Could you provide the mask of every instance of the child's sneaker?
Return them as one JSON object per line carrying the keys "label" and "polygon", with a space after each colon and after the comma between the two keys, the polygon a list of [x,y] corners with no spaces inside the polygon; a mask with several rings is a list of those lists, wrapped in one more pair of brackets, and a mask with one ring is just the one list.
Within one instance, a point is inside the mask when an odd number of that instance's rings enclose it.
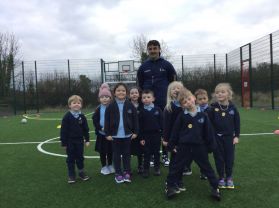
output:
{"label": "child's sneaker", "polygon": [[232,178],[228,178],[226,184],[226,188],[230,189],[234,189],[234,184]]}
{"label": "child's sneaker", "polygon": [[207,180],[208,179],[206,175],[202,174],[200,176],[201,181],[202,180]]}
{"label": "child's sneaker", "polygon": [[168,167],[170,163],[170,162],[167,155],[163,155],[162,158],[162,162],[165,167]]}
{"label": "child's sneaker", "polygon": [[211,194],[211,195],[215,200],[220,201],[221,200],[221,196],[220,191],[217,187],[217,189],[212,189]]}
{"label": "child's sneaker", "polygon": [[152,156],[150,160],[150,167],[154,167],[154,156]]}
{"label": "child's sneaker", "polygon": [[79,173],[79,177],[84,181],[85,181],[89,180],[89,176],[87,176],[83,171]]}
{"label": "child's sneaker", "polygon": [[226,188],[226,184],[224,178],[221,178],[218,183],[218,187],[221,188]]}
{"label": "child's sneaker", "polygon": [[177,185],[177,189],[178,188],[180,192],[186,191],[186,189],[184,185],[182,184],[184,183],[178,183]]}
{"label": "child's sneaker", "polygon": [[109,174],[115,173],[115,170],[113,166],[112,165],[108,165],[110,166],[107,166],[107,168],[109,172]]}
{"label": "child's sneaker", "polygon": [[72,184],[76,182],[75,177],[71,176],[69,176],[68,179],[68,184]]}
{"label": "child's sneaker", "polygon": [[123,183],[124,181],[124,179],[122,175],[116,175],[115,178],[116,183]]}
{"label": "child's sneaker", "polygon": [[185,168],[183,172],[184,177],[185,176],[189,176],[192,175],[192,170],[189,168]]}
{"label": "child's sneaker", "polygon": [[108,166],[104,166],[102,167],[100,172],[102,173],[100,174],[106,175],[110,174],[110,170],[109,170]]}
{"label": "child's sneaker", "polygon": [[131,175],[130,174],[126,172],[127,173],[124,173],[123,179],[124,177],[124,182],[128,182],[129,184],[131,181]]}
{"label": "child's sneaker", "polygon": [[180,190],[176,187],[168,187],[165,189],[165,193],[168,200],[169,199],[176,195],[176,194],[180,193]]}

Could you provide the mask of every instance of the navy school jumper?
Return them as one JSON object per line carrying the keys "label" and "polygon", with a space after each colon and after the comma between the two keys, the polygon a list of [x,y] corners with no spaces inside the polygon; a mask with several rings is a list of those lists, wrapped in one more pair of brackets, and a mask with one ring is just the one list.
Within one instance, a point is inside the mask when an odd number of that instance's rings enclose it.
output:
{"label": "navy school jumper", "polygon": [[160,162],[160,150],[161,140],[163,125],[163,114],[160,108],[156,106],[154,106],[150,111],[146,109],[144,109],[144,107],[140,109],[139,118],[140,134],[139,136],[140,140],[145,140],[144,151],[144,169],[148,171],[150,164],[151,155],[154,155],[154,166],[155,168],[159,168]]}
{"label": "navy school jumper", "polygon": [[161,57],[159,59],[155,60],[147,59],[139,68],[137,74],[137,78],[138,84],[141,89],[142,90],[146,90],[148,89],[153,91],[154,93],[155,99],[156,97],[154,104],[160,107],[162,111],[163,110],[166,104],[167,92],[168,84],[175,80],[176,74],[176,72],[172,64]]}
{"label": "navy school jumper", "polygon": [[67,158],[66,160],[68,168],[68,172],[69,176],[75,177],[75,163],[76,163],[79,170],[81,170],[85,167],[83,162],[84,158],[83,156],[84,150],[84,140],[89,143],[89,129],[86,117],[85,118],[84,114],[80,114],[78,118],[76,118],[70,113],[72,112],[67,112],[64,116],[62,120],[61,130],[60,131],[60,135],[61,145],[67,147],[66,152],[67,150]]}
{"label": "navy school jumper", "polygon": [[210,105],[212,106],[209,108],[208,115],[211,121],[215,131],[217,144],[217,151],[213,152],[217,171],[220,178],[225,178],[225,172],[227,178],[232,177],[234,158],[234,150],[235,146],[233,143],[233,137],[239,137],[240,133],[240,118],[239,113],[235,105],[230,101],[228,106],[223,106],[216,102]]}
{"label": "navy school jumper", "polygon": [[[122,154],[123,168],[124,172],[131,172],[130,162],[131,152],[130,153],[131,143],[131,137],[123,138],[117,138],[113,137],[113,158],[116,176],[122,174],[121,165],[121,156]],[[125,99],[123,107],[123,122],[125,135],[137,134],[138,136],[139,130],[139,126],[137,113],[136,109],[130,101],[126,100]],[[118,130],[120,119],[120,113],[117,102],[115,100],[106,108],[105,117],[105,132],[106,136],[117,136]]]}
{"label": "navy school jumper", "polygon": [[177,152],[173,163],[170,167],[169,172],[167,179],[167,184],[170,188],[181,182],[181,176],[184,168],[191,158],[196,162],[203,172],[208,178],[210,184],[215,190],[218,186],[218,181],[208,159],[208,152],[210,152],[216,148],[216,144],[213,131],[208,118],[206,114],[202,112],[197,112],[196,116],[192,116],[186,111],[180,113],[177,118],[174,126],[172,132],[171,137],[168,144],[168,148],[172,150],[176,148]]}

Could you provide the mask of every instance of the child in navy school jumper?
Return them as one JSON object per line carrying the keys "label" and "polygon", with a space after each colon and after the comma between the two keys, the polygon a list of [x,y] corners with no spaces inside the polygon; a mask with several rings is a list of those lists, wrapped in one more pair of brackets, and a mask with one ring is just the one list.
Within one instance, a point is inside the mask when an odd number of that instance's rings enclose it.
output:
{"label": "child in navy school jumper", "polygon": [[231,86],[227,83],[221,83],[216,86],[215,91],[215,95],[217,102],[213,103],[208,113],[210,119],[215,130],[217,145],[217,151],[213,152],[215,161],[216,168],[219,175],[219,187],[233,189],[234,187],[233,178],[233,172],[234,154],[235,144],[239,143],[240,127],[240,118],[239,113],[235,105],[231,102],[233,93]]}
{"label": "child in navy school jumper", "polygon": [[[199,107],[201,112],[203,112],[207,113],[208,109],[209,111],[208,98],[208,94],[206,90],[202,89],[197,89],[199,90],[196,90],[194,94],[196,98],[196,103]],[[200,170],[200,179],[203,180],[207,180],[207,178],[205,174],[203,174],[201,168]],[[186,165],[187,168],[188,166],[188,170],[191,170],[191,164],[193,160],[193,159],[191,160],[189,165]],[[185,175],[188,175],[186,174],[182,173]]]}
{"label": "child in navy school jumper", "polygon": [[[178,81],[174,81],[169,84],[167,92],[167,104],[164,110],[163,115],[163,145],[167,147],[168,142],[170,138],[172,130],[173,127],[177,117],[182,110],[181,106],[178,100],[178,97],[180,90],[184,88],[183,83]],[[175,153],[171,151],[171,153],[169,165],[170,166],[172,165],[176,154]],[[178,188],[182,183],[182,174],[181,177],[179,184],[177,184]],[[179,187],[182,188],[182,187],[183,186]]]}
{"label": "child in navy school jumper", "polygon": [[65,148],[67,155],[67,159],[66,159],[68,170],[68,183],[71,184],[76,182],[75,164],[77,165],[79,172],[79,177],[85,181],[90,178],[85,174],[84,169],[84,139],[87,147],[90,143],[89,140],[89,130],[86,117],[81,113],[82,103],[82,98],[77,95],[72,95],[68,100],[68,105],[70,110],[65,114],[62,120],[60,135],[61,145]]}
{"label": "child in navy school jumper", "polygon": [[[137,137],[139,129],[137,111],[136,109],[130,101],[126,99],[127,95],[127,86],[123,83],[119,83],[115,85],[113,92],[116,99],[107,107],[105,114],[105,133],[108,140],[112,141],[113,149],[113,160],[115,171],[115,179],[116,183],[131,182],[131,167],[130,162],[131,158],[130,149],[131,143],[131,139],[135,139]],[[123,171],[122,173],[121,160],[123,164]]]}
{"label": "child in navy school jumper", "polygon": [[140,134],[139,136],[141,144],[144,146],[144,170],[142,176],[145,178],[149,177],[149,173],[150,161],[152,155],[154,155],[154,176],[160,176],[160,150],[162,133],[163,121],[163,117],[161,109],[153,104],[154,100],[154,93],[150,90],[144,90],[142,93],[142,99],[143,107],[144,108],[140,109],[139,118]]}
{"label": "child in navy school jumper", "polygon": [[100,156],[100,159],[102,167],[100,172],[104,175],[107,175],[115,172],[115,171],[112,165],[112,141],[107,140],[105,136],[104,128],[105,116],[105,112],[108,105],[110,104],[112,96],[109,87],[107,83],[103,83],[100,88],[99,91],[98,97],[99,97],[100,104],[96,109],[92,117],[94,128],[95,126],[96,142],[95,147],[95,151],[99,152]]}
{"label": "child in navy school jumper", "polygon": [[176,155],[172,165],[170,166],[169,173],[167,177],[167,181],[166,196],[170,198],[178,193],[180,193],[180,189],[176,186],[181,176],[182,171],[186,164],[193,158],[198,165],[202,170],[205,175],[207,176],[212,189],[211,195],[217,200],[220,200],[220,193],[218,187],[218,181],[208,159],[208,152],[213,150],[216,145],[214,138],[214,133],[211,127],[208,117],[205,113],[201,112],[199,108],[195,106],[195,98],[190,91],[185,88],[180,91],[179,96],[179,101],[183,110],[178,116],[174,125],[170,139],[168,143],[168,148],[176,153]]}
{"label": "child in navy school jumper", "polygon": [[[137,156],[137,163],[138,161],[137,170],[138,174],[142,174],[143,172],[143,147],[140,143],[140,141],[139,137],[135,138],[136,139],[131,140],[131,155],[133,155]],[[137,110],[137,113],[139,116],[140,108],[142,108],[142,104],[140,95],[140,91],[138,87],[134,86],[135,87],[130,88],[129,95],[130,102],[132,103]]]}

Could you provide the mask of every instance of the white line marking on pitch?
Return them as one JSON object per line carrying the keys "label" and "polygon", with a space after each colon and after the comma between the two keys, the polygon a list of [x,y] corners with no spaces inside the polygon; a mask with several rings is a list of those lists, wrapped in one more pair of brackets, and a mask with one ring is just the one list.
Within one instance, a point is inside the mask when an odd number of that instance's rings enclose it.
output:
{"label": "white line marking on pitch", "polygon": [[[65,157],[67,157],[67,155],[54,153],[50,152],[47,151],[42,148],[43,145],[51,141],[60,138],[58,137],[54,137],[56,138],[52,138],[40,143],[37,147],[38,151],[40,151],[42,153],[54,156]],[[84,158],[93,159],[101,158],[98,156],[84,156]]]}
{"label": "white line marking on pitch", "polygon": [[[39,144],[43,142],[10,142],[8,143],[0,143],[0,145],[6,145],[21,144]],[[273,133],[252,133],[250,134],[240,134],[240,136],[255,136],[270,135],[276,135]],[[49,143],[59,143],[59,141],[49,141],[51,142],[46,142]],[[95,131],[90,131],[90,133],[94,132]],[[89,140],[92,141],[96,141],[94,140]]]}
{"label": "white line marking on pitch", "polygon": [[[36,115],[39,115],[37,114],[24,114],[23,117],[30,120],[35,120],[50,121],[60,121],[63,119],[61,118],[42,118]],[[92,113],[85,114],[86,117],[93,114],[95,112],[90,112]],[[35,117],[31,116],[34,115],[35,115]]]}

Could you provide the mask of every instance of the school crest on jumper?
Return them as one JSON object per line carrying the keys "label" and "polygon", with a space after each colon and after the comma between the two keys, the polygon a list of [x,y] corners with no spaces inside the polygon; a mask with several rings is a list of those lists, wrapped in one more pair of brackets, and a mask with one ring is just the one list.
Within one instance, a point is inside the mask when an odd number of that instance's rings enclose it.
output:
{"label": "school crest on jumper", "polygon": [[129,109],[126,111],[130,114],[133,112],[131,111],[133,110]]}
{"label": "school crest on jumper", "polygon": [[159,111],[155,111],[154,115],[159,115]]}
{"label": "school crest on jumper", "polygon": [[201,118],[197,121],[200,123],[204,123],[205,119],[203,118]]}
{"label": "school crest on jumper", "polygon": [[234,115],[235,114],[234,110],[230,110],[229,113],[230,115]]}

